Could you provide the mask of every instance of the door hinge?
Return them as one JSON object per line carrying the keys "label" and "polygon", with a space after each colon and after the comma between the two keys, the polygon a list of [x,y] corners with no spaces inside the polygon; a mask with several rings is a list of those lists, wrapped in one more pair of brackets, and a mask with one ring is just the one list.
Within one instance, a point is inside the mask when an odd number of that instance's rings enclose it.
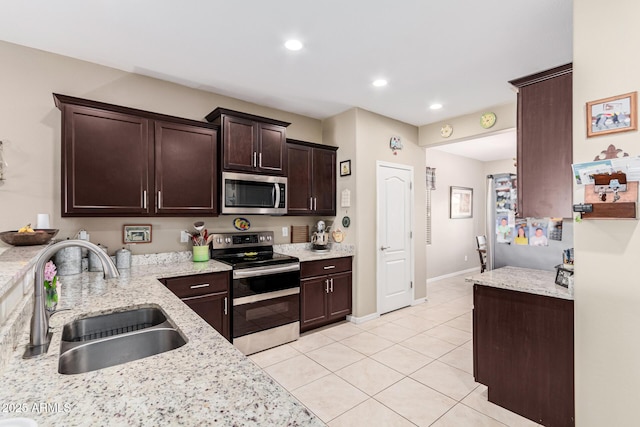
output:
{"label": "door hinge", "polygon": [[414,282],[410,281],[410,288],[413,288],[413,283]]}
{"label": "door hinge", "polygon": [[409,184],[410,190],[411,190],[413,185],[411,181]]}
{"label": "door hinge", "polygon": [[410,236],[409,236],[411,239],[413,234],[411,230],[410,232]]}

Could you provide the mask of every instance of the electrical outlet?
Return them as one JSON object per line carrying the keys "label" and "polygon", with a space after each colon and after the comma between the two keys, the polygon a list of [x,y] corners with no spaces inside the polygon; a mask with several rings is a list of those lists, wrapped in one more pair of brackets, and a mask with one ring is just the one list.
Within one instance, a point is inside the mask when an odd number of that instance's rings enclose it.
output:
{"label": "electrical outlet", "polygon": [[464,259],[465,262],[468,261],[468,256],[466,255],[465,254]]}
{"label": "electrical outlet", "polygon": [[188,232],[183,230],[181,230],[180,235],[180,242],[183,243],[188,243],[190,238],[190,236]]}
{"label": "electrical outlet", "polygon": [[287,237],[288,235],[288,227],[282,227],[282,235],[283,237]]}

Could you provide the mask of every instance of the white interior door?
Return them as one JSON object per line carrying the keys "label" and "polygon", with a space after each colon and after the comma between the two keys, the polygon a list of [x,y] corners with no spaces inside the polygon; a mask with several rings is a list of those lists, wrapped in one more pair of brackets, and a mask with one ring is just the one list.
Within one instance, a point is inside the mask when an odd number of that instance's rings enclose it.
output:
{"label": "white interior door", "polygon": [[381,314],[410,305],[413,300],[413,248],[412,244],[413,194],[413,168],[410,166],[378,162],[377,167],[377,280],[378,306],[378,313]]}

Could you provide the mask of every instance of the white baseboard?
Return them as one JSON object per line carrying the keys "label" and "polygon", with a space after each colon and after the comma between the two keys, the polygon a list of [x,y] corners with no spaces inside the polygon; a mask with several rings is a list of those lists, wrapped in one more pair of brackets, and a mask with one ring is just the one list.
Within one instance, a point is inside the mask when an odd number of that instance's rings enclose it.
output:
{"label": "white baseboard", "polygon": [[419,298],[414,300],[411,305],[413,306],[421,304],[425,302],[426,302],[426,297],[422,297],[424,298]]}
{"label": "white baseboard", "polygon": [[348,321],[355,324],[361,324],[368,321],[373,320],[380,317],[380,315],[376,312],[374,313],[360,317],[356,317],[351,315],[347,315],[347,321]]}
{"label": "white baseboard", "polygon": [[427,279],[427,284],[436,281],[448,278],[453,277],[464,274],[475,273],[479,273],[480,267],[475,267],[469,269],[455,272],[435,277]]}

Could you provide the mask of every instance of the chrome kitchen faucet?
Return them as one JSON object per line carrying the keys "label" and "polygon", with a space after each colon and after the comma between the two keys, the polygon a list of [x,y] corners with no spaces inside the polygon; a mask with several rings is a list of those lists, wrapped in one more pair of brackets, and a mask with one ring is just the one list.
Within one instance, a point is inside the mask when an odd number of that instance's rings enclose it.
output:
{"label": "chrome kitchen faucet", "polygon": [[31,320],[30,337],[30,341],[22,358],[32,358],[43,354],[47,352],[51,339],[52,334],[49,330],[49,315],[45,312],[44,271],[44,266],[52,256],[60,250],[69,247],[78,246],[87,249],[95,254],[102,262],[105,278],[114,278],[119,277],[119,273],[115,265],[107,254],[100,248],[96,245],[87,241],[79,240],[65,240],[47,247],[40,255],[36,261],[35,266],[34,291],[34,308]]}

